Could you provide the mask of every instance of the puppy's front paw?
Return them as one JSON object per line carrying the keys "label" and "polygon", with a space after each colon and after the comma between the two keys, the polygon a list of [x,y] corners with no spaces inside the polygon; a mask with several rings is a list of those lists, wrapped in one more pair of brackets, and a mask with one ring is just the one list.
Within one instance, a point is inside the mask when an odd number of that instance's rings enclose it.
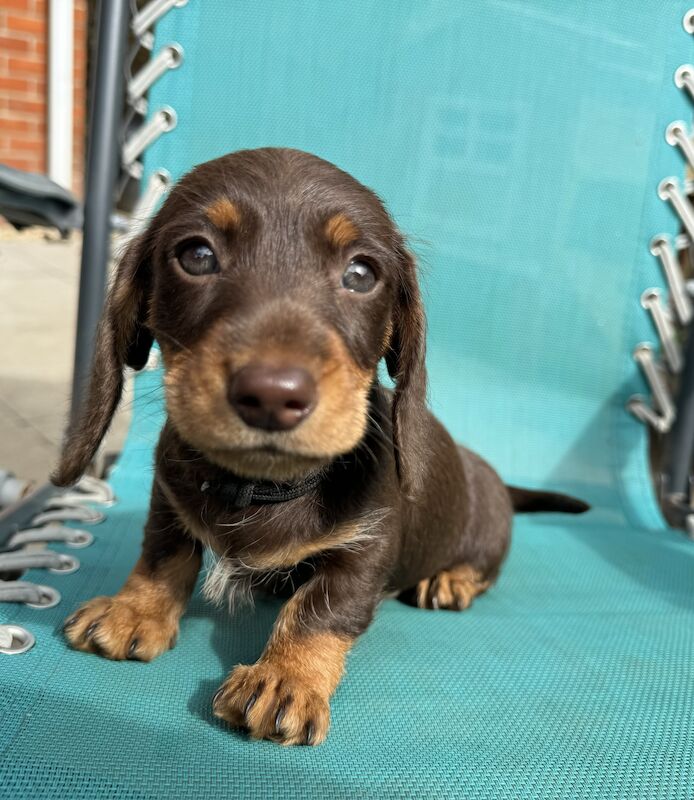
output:
{"label": "puppy's front paw", "polygon": [[149,661],[174,646],[178,630],[178,620],[169,614],[150,609],[144,610],[135,598],[117,595],[113,597],[97,597],[86,603],[64,622],[64,633],[72,647],[116,660],[127,659]]}
{"label": "puppy's front paw", "polygon": [[235,668],[215,696],[213,702],[213,713],[235,727],[246,728],[253,738],[266,738],[288,745],[300,744],[317,745],[326,738],[330,721],[329,699],[303,679],[270,662],[262,662],[249,666],[242,665]]}

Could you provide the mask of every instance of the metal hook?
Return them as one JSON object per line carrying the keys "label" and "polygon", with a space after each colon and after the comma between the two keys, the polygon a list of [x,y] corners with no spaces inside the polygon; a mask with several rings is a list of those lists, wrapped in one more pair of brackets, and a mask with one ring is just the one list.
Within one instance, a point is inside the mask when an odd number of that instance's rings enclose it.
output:
{"label": "metal hook", "polygon": [[173,130],[177,123],[177,116],[175,110],[167,105],[157,111],[148,122],[147,122],[129,138],[123,146],[122,157],[123,166],[131,166],[146,149],[150,146],[164,133]]}
{"label": "metal hook", "polygon": [[675,72],[674,80],[677,87],[681,89],[686,89],[693,101],[694,99],[694,67],[689,64],[682,64]]}
{"label": "metal hook", "polygon": [[692,303],[686,288],[685,282],[669,237],[665,233],[652,238],[650,245],[650,252],[659,259],[668,284],[671,299],[681,325],[686,325],[692,320]]}
{"label": "metal hook", "polygon": [[94,540],[94,535],[85,530],[72,528],[54,523],[40,527],[20,530],[10,536],[5,545],[7,549],[12,549],[23,547],[28,544],[38,543],[61,542],[72,548],[82,548],[90,546]]}
{"label": "metal hook", "polygon": [[694,209],[685,195],[682,191],[679,181],[676,177],[669,177],[662,180],[658,187],[658,194],[661,199],[671,203],[690,237],[694,239]]}
{"label": "metal hook", "polygon": [[670,315],[661,301],[661,291],[655,287],[643,291],[641,298],[641,306],[650,313],[662,345],[667,363],[674,374],[682,370],[682,354],[676,338]]}
{"label": "metal hook", "polygon": [[690,167],[694,170],[694,144],[687,129],[686,123],[682,121],[674,121],[667,127],[665,136],[667,143],[673,146],[679,147],[686,159]]}
{"label": "metal hook", "polygon": [[652,427],[661,433],[666,433],[674,420],[669,420],[665,417],[659,414],[648,405],[645,397],[641,395],[633,395],[627,402],[627,409],[640,421]]}
{"label": "metal hook", "polygon": [[131,29],[134,35],[138,38],[142,37],[158,20],[174,7],[183,7],[187,2],[187,0],[153,0],[140,10],[138,14],[133,17],[131,24]]}
{"label": "metal hook", "polygon": [[169,70],[178,68],[183,60],[183,49],[178,43],[172,43],[165,46],[153,57],[149,60],[141,70],[128,81],[127,91],[128,95],[128,101],[138,109],[142,108],[142,104],[138,106],[138,102],[152,85]]}
{"label": "metal hook", "polygon": [[53,503],[51,507],[33,517],[31,524],[36,527],[50,523],[59,522],[78,522],[84,524],[99,524],[106,518],[104,514],[94,509],[83,506],[68,506],[62,507]]}
{"label": "metal hook", "polygon": [[655,410],[650,408],[643,397],[635,394],[627,403],[627,408],[637,417],[663,433],[669,430],[675,418],[675,407],[668,388],[664,380],[659,367],[655,361],[652,345],[648,343],[640,343],[634,350],[633,357],[642,370],[652,394]]}
{"label": "metal hook", "polygon": [[172,181],[171,174],[166,170],[160,169],[153,172],[150,176],[146,186],[133,211],[131,225],[127,233],[128,240],[144,229],[162,197],[167,193],[170,188]]}
{"label": "metal hook", "polygon": [[35,639],[31,632],[17,625],[9,624],[5,625],[0,625],[0,653],[7,655],[11,655],[20,654],[27,651],[33,647],[35,643]]}

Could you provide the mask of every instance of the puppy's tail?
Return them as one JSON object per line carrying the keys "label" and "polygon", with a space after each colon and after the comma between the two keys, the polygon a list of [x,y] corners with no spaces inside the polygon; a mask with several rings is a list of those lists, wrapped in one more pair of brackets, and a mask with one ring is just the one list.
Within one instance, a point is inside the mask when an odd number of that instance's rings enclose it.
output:
{"label": "puppy's tail", "polygon": [[507,486],[513,507],[515,512],[562,512],[572,514],[580,514],[590,510],[590,505],[579,499],[566,494],[544,491],[539,491],[511,486]]}

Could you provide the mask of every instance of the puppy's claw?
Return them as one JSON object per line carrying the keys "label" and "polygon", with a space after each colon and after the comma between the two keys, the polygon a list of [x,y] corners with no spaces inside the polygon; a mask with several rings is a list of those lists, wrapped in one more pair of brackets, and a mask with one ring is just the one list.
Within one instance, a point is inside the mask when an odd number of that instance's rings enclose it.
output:
{"label": "puppy's claw", "polygon": [[165,651],[177,631],[178,619],[171,614],[168,608],[144,610],[137,597],[117,595],[113,597],[96,597],[89,601],[69,618],[64,626],[64,635],[74,648],[115,660],[134,659],[141,661],[149,661]]}
{"label": "puppy's claw", "polygon": [[215,706],[215,714],[225,720],[234,728],[240,728],[245,724],[252,739],[267,739],[286,745],[318,744],[325,739],[328,730],[330,717],[328,696],[319,692],[315,684],[288,671],[286,665],[277,665],[271,662],[261,662],[251,666],[241,665],[236,667],[224,685],[224,693]]}
{"label": "puppy's claw", "polygon": [[314,744],[315,729],[312,721],[309,721],[306,726],[305,743],[306,745],[311,746]]}
{"label": "puppy's claw", "polygon": [[219,688],[212,698],[212,705],[213,711],[216,711],[216,707],[218,702],[224,691],[224,687]]}
{"label": "puppy's claw", "polygon": [[78,612],[66,620],[63,626],[63,630],[67,630],[72,627],[78,622],[82,615],[82,612]]}
{"label": "puppy's claw", "polygon": [[275,733],[280,735],[281,731],[282,722],[284,718],[288,708],[293,700],[290,694],[284,701],[278,710],[275,719]]}
{"label": "puppy's claw", "polygon": [[84,636],[85,639],[88,640],[92,638],[97,630],[101,622],[101,619],[99,619],[89,625],[85,631]]}
{"label": "puppy's claw", "polygon": [[263,686],[259,684],[258,690],[251,695],[244,707],[243,715],[246,719],[256,702],[258,698],[259,693],[263,691]]}

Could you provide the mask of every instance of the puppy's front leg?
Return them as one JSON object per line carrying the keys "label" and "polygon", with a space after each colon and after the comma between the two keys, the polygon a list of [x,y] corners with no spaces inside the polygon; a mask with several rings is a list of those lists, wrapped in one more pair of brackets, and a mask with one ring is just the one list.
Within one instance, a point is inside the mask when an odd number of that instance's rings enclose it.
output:
{"label": "puppy's front leg", "polygon": [[329,702],[343,675],[345,658],[355,639],[369,624],[381,593],[375,577],[355,571],[357,560],[353,554],[340,554],[320,566],[314,577],[297,591],[281,610],[266,648],[256,664],[236,666],[213,699],[214,713],[234,726],[248,729],[252,737],[270,739],[286,744],[320,744],[327,735],[330,719]]}
{"label": "puppy's front leg", "polygon": [[155,483],[140,558],[120,591],[113,597],[97,597],[89,601],[67,620],[64,626],[65,635],[74,648],[117,660],[130,659],[149,661],[174,646],[178,632],[179,621],[194,587],[201,563],[201,545],[186,534],[173,510]]}

